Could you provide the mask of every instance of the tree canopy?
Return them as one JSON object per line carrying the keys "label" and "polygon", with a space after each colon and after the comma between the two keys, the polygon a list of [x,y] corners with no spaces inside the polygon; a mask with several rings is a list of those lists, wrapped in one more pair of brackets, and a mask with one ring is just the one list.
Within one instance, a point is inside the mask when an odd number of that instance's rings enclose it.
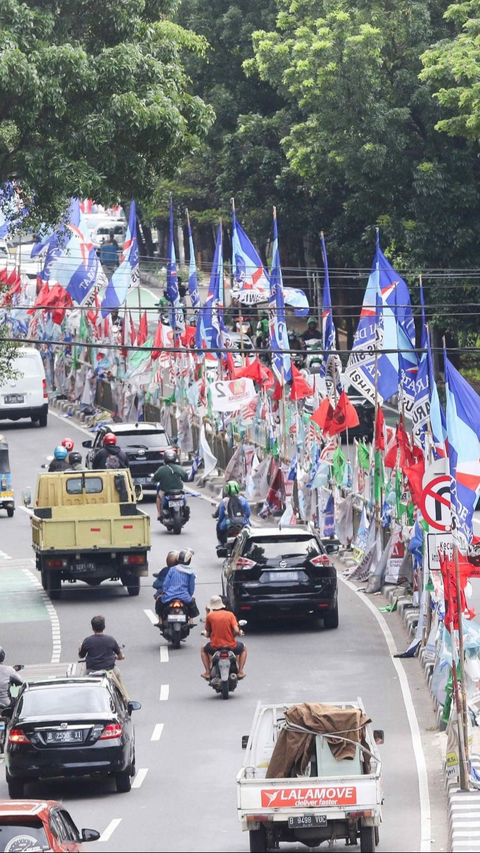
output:
{"label": "tree canopy", "polygon": [[122,198],[148,199],[161,178],[171,173],[195,148],[213,120],[212,109],[190,91],[182,59],[186,53],[205,54],[206,40],[173,21],[175,6],[170,0],[105,0],[99,5],[85,0],[4,0],[0,5],[0,183],[14,179],[29,198],[39,220],[55,221],[69,196],[90,197],[107,204]]}

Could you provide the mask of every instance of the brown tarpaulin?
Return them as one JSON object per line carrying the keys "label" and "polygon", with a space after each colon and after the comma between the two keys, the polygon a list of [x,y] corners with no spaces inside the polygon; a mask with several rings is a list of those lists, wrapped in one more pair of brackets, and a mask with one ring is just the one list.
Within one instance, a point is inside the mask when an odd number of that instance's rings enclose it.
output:
{"label": "brown tarpaulin", "polygon": [[[310,759],[317,734],[342,734],[355,744],[326,737],[332,753],[337,760],[354,759],[357,743],[368,748],[365,739],[365,726],[372,721],[360,709],[352,708],[343,709],[330,705],[318,703],[306,703],[290,706],[284,714],[288,724],[299,726],[311,730],[307,732],[286,727],[281,730],[267,771],[267,778],[289,778],[295,766],[303,773]],[[363,752],[365,773],[370,773],[370,757]]]}

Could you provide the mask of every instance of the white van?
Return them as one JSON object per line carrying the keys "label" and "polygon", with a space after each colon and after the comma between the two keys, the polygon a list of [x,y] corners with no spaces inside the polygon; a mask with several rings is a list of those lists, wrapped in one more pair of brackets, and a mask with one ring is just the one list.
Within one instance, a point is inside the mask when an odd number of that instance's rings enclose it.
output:
{"label": "white van", "polygon": [[18,420],[22,418],[31,418],[33,424],[38,422],[41,427],[47,427],[48,411],[48,394],[44,368],[41,356],[38,350],[32,347],[20,347],[12,364],[13,377],[6,380],[5,384],[0,387],[0,420],[5,419]]}

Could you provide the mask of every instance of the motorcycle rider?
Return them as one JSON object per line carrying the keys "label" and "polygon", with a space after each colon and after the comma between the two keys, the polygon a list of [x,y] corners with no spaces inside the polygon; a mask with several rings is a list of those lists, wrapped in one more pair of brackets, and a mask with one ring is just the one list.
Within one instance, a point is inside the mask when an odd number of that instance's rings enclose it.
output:
{"label": "motorcycle rider", "polygon": [[19,686],[23,684],[23,680],[18,674],[15,668],[7,665],[4,663],[5,657],[5,650],[0,646],[0,709],[13,706],[15,700],[12,699],[10,695],[10,689],[11,685],[17,685]]}
{"label": "motorcycle rider", "polygon": [[255,344],[258,349],[268,348],[269,342],[269,315],[267,310],[261,310],[259,316],[259,320],[257,324],[256,331],[257,336]]}
{"label": "motorcycle rider", "polygon": [[172,491],[183,491],[183,482],[188,482],[188,474],[184,468],[179,463],[178,456],[174,449],[168,448],[163,455],[163,463],[154,474],[152,479],[157,485],[157,494],[156,503],[158,520],[161,520],[162,509],[165,504],[165,494]]}
{"label": "motorcycle rider", "polygon": [[206,671],[200,675],[206,680],[211,680],[211,659],[215,652],[224,648],[231,649],[237,658],[238,676],[239,681],[245,677],[244,669],[247,657],[247,649],[244,643],[236,639],[243,634],[234,614],[226,609],[222,596],[216,595],[211,598],[208,606],[209,612],[206,618],[204,635],[208,637],[209,641],[201,650],[201,658]]}
{"label": "motorcycle rider", "polygon": [[307,330],[301,335],[301,339],[303,343],[304,348],[308,347],[307,346],[307,342],[312,341],[322,341],[322,334],[318,327],[318,322],[316,318],[310,317],[307,322]]}
{"label": "motorcycle rider", "polygon": [[77,451],[70,451],[68,458],[68,466],[66,471],[85,471],[89,470],[82,464],[82,455]]}
{"label": "motorcycle rider", "polygon": [[194,596],[195,588],[195,575],[192,569],[189,568],[193,554],[191,550],[180,551],[178,558],[178,563],[170,568],[163,582],[162,598],[163,612],[159,617],[159,625],[162,624],[165,605],[174,600],[178,599],[187,606],[190,627],[194,625],[193,620],[199,613]]}
{"label": "motorcycle rider", "polygon": [[108,433],[104,436],[103,443],[103,447],[98,450],[93,460],[92,468],[96,470],[105,469],[122,469],[129,468],[129,461],[127,455],[121,448],[117,447],[117,437],[112,433]]}
{"label": "motorcycle rider", "polygon": [[162,622],[162,613],[163,607],[161,598],[165,579],[171,567],[177,565],[179,560],[179,551],[171,551],[167,554],[166,561],[166,565],[159,573],[155,574],[155,580],[153,584],[155,591],[154,595],[155,601],[155,609],[158,619],[158,625],[161,626]]}
{"label": "motorcycle rider", "polygon": [[57,446],[54,451],[54,458],[50,463],[48,469],[49,472],[58,472],[66,470],[68,468],[67,453],[67,449],[62,446]]}
{"label": "motorcycle rider", "polygon": [[225,496],[220,503],[218,509],[218,520],[216,529],[218,542],[218,547],[224,547],[227,541],[229,528],[233,526],[236,527],[243,527],[247,525],[250,518],[251,512],[248,502],[240,493],[240,485],[236,480],[230,480],[225,487]]}

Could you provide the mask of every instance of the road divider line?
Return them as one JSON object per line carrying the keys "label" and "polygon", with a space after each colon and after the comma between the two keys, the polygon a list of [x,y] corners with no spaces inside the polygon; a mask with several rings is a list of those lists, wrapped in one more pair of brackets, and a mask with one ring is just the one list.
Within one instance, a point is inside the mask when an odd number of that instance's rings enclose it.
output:
{"label": "road divider line", "polygon": [[161,723],[160,724],[156,724],[154,727],[153,733],[151,737],[151,741],[159,741],[161,737],[163,732],[164,725],[165,724]]}
{"label": "road divider line", "polygon": [[169,651],[167,646],[161,646],[160,649],[160,663],[164,663],[169,661]]}
{"label": "road divider line", "polygon": [[23,572],[37,589],[37,591],[40,596],[47,611],[51,623],[52,639],[52,650],[51,663],[55,664],[60,662],[61,654],[61,633],[60,624],[57,612],[46,592],[44,591],[38,578],[30,569],[22,569]]}
{"label": "road divider line", "polygon": [[146,777],[148,772],[148,768],[146,769],[139,769],[132,783],[132,788],[140,788],[144,781]]}
{"label": "road divider line", "polygon": [[157,618],[151,609],[145,609],[144,612],[145,614],[152,624],[157,624]]}
{"label": "road divider line", "polygon": [[169,685],[161,685],[160,691],[160,695],[159,697],[160,701],[167,701],[169,697]]}
{"label": "road divider line", "polygon": [[357,587],[338,573],[338,578],[355,593],[360,600],[368,607],[377,621],[386,641],[393,665],[397,673],[411,735],[412,745],[417,772],[418,782],[420,813],[420,842],[419,853],[427,853],[431,848],[431,812],[427,770],[418,721],[406,672],[400,660],[394,657],[398,652],[392,633],[383,615],[364,593],[359,593]]}
{"label": "road divider line", "polygon": [[99,842],[105,842],[109,841],[114,832],[118,827],[122,820],[121,818],[117,818],[110,821],[104,832],[100,835]]}

